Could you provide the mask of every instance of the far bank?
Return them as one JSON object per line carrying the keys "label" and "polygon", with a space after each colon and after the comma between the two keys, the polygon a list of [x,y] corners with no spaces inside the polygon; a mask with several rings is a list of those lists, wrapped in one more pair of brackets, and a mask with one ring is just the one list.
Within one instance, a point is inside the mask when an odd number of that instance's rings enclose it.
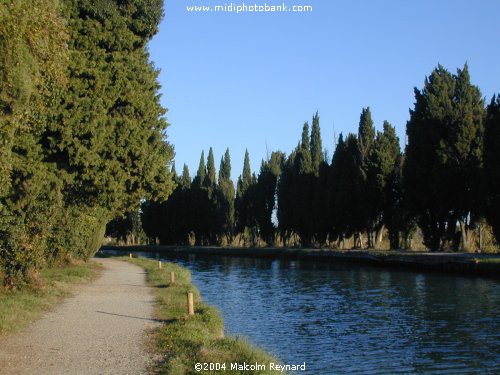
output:
{"label": "far bank", "polygon": [[253,257],[277,259],[305,260],[327,262],[359,263],[373,266],[424,271],[444,272],[500,278],[500,254],[452,253],[443,253],[400,251],[363,250],[302,249],[284,248],[245,248],[223,247],[179,246],[147,245],[123,246],[115,246],[105,245],[100,250],[113,250],[131,252],[150,252],[162,255],[177,255],[190,254]]}

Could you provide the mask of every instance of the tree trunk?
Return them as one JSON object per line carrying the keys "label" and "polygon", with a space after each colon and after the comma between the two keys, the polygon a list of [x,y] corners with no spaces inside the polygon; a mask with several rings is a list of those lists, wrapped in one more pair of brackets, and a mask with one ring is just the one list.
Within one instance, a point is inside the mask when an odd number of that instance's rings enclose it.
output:
{"label": "tree trunk", "polygon": [[471,245],[472,233],[472,232],[469,227],[463,220],[459,220],[462,238],[462,250],[466,252],[470,252],[472,247]]}
{"label": "tree trunk", "polygon": [[479,252],[482,252],[483,246],[483,241],[482,230],[483,226],[481,222],[478,227],[478,233],[479,245],[478,243],[479,248]]}
{"label": "tree trunk", "polygon": [[383,224],[377,231],[376,234],[375,245],[379,244],[382,240],[383,238],[383,234],[385,227]]}
{"label": "tree trunk", "polygon": [[[374,247],[373,238],[373,231],[371,226],[370,225],[367,229],[366,234],[367,232],[367,246],[368,248],[372,248]],[[361,247],[362,249],[362,246]]]}

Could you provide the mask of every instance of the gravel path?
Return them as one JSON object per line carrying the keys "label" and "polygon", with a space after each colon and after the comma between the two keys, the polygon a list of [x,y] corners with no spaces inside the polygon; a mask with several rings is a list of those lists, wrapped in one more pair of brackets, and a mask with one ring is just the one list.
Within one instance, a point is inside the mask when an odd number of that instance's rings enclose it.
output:
{"label": "gravel path", "polygon": [[95,259],[104,266],[101,277],[89,284],[78,286],[74,295],[23,332],[3,339],[0,343],[0,374],[145,374],[152,359],[145,349],[147,330],[160,324],[152,318],[154,300],[146,284],[144,271],[137,266],[121,261],[110,259]]}

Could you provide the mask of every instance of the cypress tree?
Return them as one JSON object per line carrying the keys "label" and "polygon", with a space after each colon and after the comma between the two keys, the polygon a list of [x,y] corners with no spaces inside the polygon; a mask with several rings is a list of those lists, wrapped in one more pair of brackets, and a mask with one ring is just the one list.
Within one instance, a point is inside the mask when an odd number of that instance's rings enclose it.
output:
{"label": "cypress tree", "polygon": [[185,163],[183,166],[183,172],[181,178],[181,185],[183,189],[189,189],[191,186],[191,180],[188,167]]}
{"label": "cypress tree", "polygon": [[[73,183],[67,191],[67,198],[75,205],[105,208],[108,212],[107,217],[125,212],[144,198],[164,199],[171,193],[174,186],[168,167],[173,155],[173,149],[163,139],[167,124],[163,116],[166,112],[159,103],[157,72],[150,61],[146,46],[155,31],[162,15],[162,3],[152,2],[143,7],[129,6],[124,3],[84,1],[68,1],[71,40],[69,47],[71,54],[68,90],[61,94],[63,110],[58,123],[45,135],[54,160],[72,174]],[[152,22],[149,26],[144,22]]]}
{"label": "cypress tree", "polygon": [[310,150],[312,162],[312,167],[316,177],[319,173],[319,168],[324,159],[323,158],[322,142],[321,137],[319,123],[319,115],[317,111],[313,117],[312,124],[311,135]]}
{"label": "cypress tree", "polygon": [[485,124],[484,149],[484,201],[486,217],[494,232],[496,239],[500,244],[500,146],[500,97],[494,95],[487,109]]}
{"label": "cypress tree", "polygon": [[284,161],[284,153],[279,152],[272,152],[268,161],[262,161],[259,175],[257,179],[255,196],[254,201],[255,211],[254,209],[255,221],[260,235],[268,245],[272,245],[275,239],[276,229],[272,221],[272,216],[276,206],[277,181]]}
{"label": "cypress tree", "polygon": [[310,141],[309,126],[308,122],[305,122],[303,126],[301,141],[297,148],[297,152],[295,160],[295,168],[297,173],[302,174],[311,173],[313,168],[312,166],[311,149]]}
{"label": "cypress tree", "polygon": [[387,178],[384,193],[385,204],[383,209],[384,223],[388,230],[390,245],[390,249],[411,248],[411,238],[416,229],[417,223],[415,218],[408,206],[403,184],[403,173],[404,155],[399,154],[395,161],[393,169]]}
{"label": "cypress tree", "polygon": [[241,233],[244,231],[245,227],[249,225],[249,201],[248,197],[247,192],[252,183],[252,178],[250,166],[250,162],[248,150],[245,150],[244,162],[242,174],[238,177],[235,204],[235,216],[237,231]]}
{"label": "cypress tree", "polygon": [[224,155],[221,159],[220,167],[219,172],[219,180],[229,180],[231,177],[231,161],[230,157],[229,148],[227,148]]}
{"label": "cypress tree", "polygon": [[313,172],[310,143],[309,124],[305,121],[302,131],[301,141],[293,152],[284,164],[284,168],[278,190],[278,219],[280,222],[280,231],[285,238],[290,237],[293,233],[297,233],[300,237],[301,244],[307,247],[310,243],[314,232],[313,214],[312,210],[313,204],[313,197],[315,186],[315,178]]}
{"label": "cypress tree", "polygon": [[283,157],[283,161],[281,173],[279,177],[277,189],[277,202],[278,206],[277,208],[278,228],[285,245],[286,246],[293,233],[293,220],[295,207],[292,195],[292,189],[294,185],[294,175],[293,168],[296,155],[296,151],[295,149],[288,158]]}
{"label": "cypress tree", "polygon": [[229,243],[232,242],[235,216],[235,194],[233,181],[231,179],[231,163],[229,149],[228,147],[225,153],[221,160],[219,172],[219,176],[218,187],[219,195],[218,210],[220,214],[220,234],[225,235]]}
{"label": "cypress tree", "polygon": [[394,170],[396,162],[400,155],[399,139],[396,135],[395,128],[390,125],[386,120],[383,124],[383,132],[378,132],[369,157],[367,169],[367,189],[366,193],[369,198],[367,204],[369,204],[368,219],[368,227],[373,228],[376,232],[377,236],[373,240],[369,235],[369,240],[373,246],[379,241],[383,230],[384,220],[383,214],[385,206],[388,204],[385,199],[386,185],[391,174]]}
{"label": "cypress tree", "polygon": [[174,181],[178,182],[178,177],[175,165],[175,162],[173,162],[172,165],[170,173],[171,173],[172,177],[174,180]]}
{"label": "cypress tree", "polygon": [[[410,111],[411,116],[407,126],[408,141],[406,161],[404,165],[404,175],[405,191],[422,229],[426,245],[432,250],[458,247],[461,242],[463,250],[469,250],[471,242],[470,231],[480,216],[479,207],[479,187],[482,159],[483,119],[483,103],[479,89],[471,84],[467,64],[462,70],[458,70],[455,76],[439,65],[426,80],[422,90],[415,89],[415,109]],[[460,222],[461,238],[456,235],[456,222]]]}
{"label": "cypress tree", "polygon": [[206,175],[205,159],[204,155],[204,151],[202,150],[201,154],[198,168],[197,173],[193,181],[193,184],[198,187],[202,187],[204,183]]}
{"label": "cypress tree", "polygon": [[365,185],[365,175],[363,169],[361,168],[362,160],[361,148],[355,135],[349,134],[344,142],[340,137],[332,162],[333,198],[332,206],[335,217],[333,224],[335,230],[334,235],[342,240],[353,235],[355,236],[355,247],[362,247],[360,233],[366,226],[366,219],[365,212],[361,209],[364,202],[363,197]]}
{"label": "cypress tree", "polygon": [[3,268],[5,286],[13,288],[30,282],[30,276],[36,276],[36,270],[47,261],[50,250],[47,241],[61,202],[60,195],[61,183],[53,166],[45,162],[45,152],[39,138],[57,109],[54,100],[54,91],[62,89],[66,83],[65,75],[68,59],[66,45],[68,41],[66,23],[62,16],[58,1],[51,0],[14,0],[0,4],[0,50],[1,54],[0,73],[0,273]]}
{"label": "cypress tree", "polygon": [[328,210],[327,219],[329,227],[328,236],[329,234],[330,241],[336,240],[343,241],[346,232],[345,223],[343,219],[344,212],[346,211],[341,198],[341,185],[344,167],[345,149],[345,144],[342,132],[338,137],[330,168],[330,177],[328,181],[328,199],[326,203]]}
{"label": "cypress tree", "polygon": [[212,193],[215,187],[216,183],[216,174],[214,156],[212,147],[210,147],[207,160],[207,173],[205,178],[205,182],[204,182],[208,189],[210,194]]}
{"label": "cypress tree", "polygon": [[376,202],[378,190],[376,186],[376,181],[370,181],[369,177],[370,161],[375,141],[375,131],[372,120],[370,108],[362,108],[358,129],[358,134],[357,141],[359,149],[359,154],[360,158],[358,167],[360,170],[360,180],[357,182],[362,185],[363,194],[359,197],[360,201],[359,206],[359,216],[364,223],[364,229],[366,232],[368,241],[367,246],[374,247],[373,235],[376,212]]}
{"label": "cypress tree", "polygon": [[373,124],[370,108],[366,107],[367,108],[363,108],[361,113],[360,118],[358,130],[358,140],[361,153],[363,160],[366,160],[370,154],[371,148],[375,139],[375,130]]}
{"label": "cypress tree", "polygon": [[250,162],[248,150],[245,150],[245,152],[243,170],[241,177],[241,185],[240,194],[243,194],[247,190],[251,183],[251,175]]}

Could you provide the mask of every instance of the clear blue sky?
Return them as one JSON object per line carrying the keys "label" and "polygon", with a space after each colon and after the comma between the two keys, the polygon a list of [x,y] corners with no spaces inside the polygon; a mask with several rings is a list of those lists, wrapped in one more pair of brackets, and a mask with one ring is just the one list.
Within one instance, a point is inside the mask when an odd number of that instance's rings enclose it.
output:
{"label": "clear blue sky", "polygon": [[[161,71],[162,103],[168,110],[168,139],[175,146],[177,171],[181,172],[183,163],[188,164],[192,177],[196,172],[201,150],[207,154],[210,145],[214,148],[217,170],[226,146],[230,148],[234,180],[241,173],[245,148],[249,150],[252,170],[257,172],[267,150],[281,150],[289,154],[299,141],[303,123],[319,110],[323,145],[332,156],[335,134],[356,132],[362,107],[370,106],[376,128],[380,129],[384,119],[394,124],[403,143],[406,122],[414,102],[413,87],[422,87],[425,77],[440,63],[453,73],[467,61],[473,83],[479,86],[488,102],[494,93],[500,92],[500,27],[500,0],[465,1],[353,0],[347,1],[325,0],[289,0],[288,5],[312,5],[314,10],[309,13],[195,13],[185,11],[188,5],[224,5],[232,2],[223,0],[165,0],[165,16],[158,34],[150,44],[151,59]],[[268,5],[279,5],[282,1],[266,0]],[[264,0],[254,0],[245,4],[264,4]]]}

